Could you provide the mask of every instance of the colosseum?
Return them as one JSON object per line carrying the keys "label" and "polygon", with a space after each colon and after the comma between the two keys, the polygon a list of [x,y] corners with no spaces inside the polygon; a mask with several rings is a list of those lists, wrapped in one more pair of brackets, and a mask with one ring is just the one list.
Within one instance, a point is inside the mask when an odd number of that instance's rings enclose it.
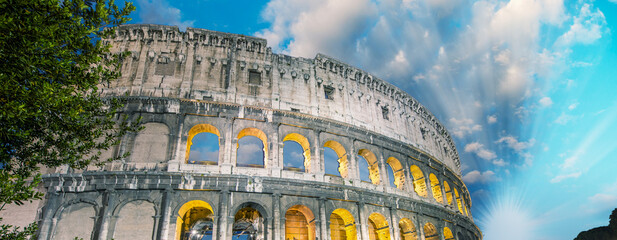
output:
{"label": "colosseum", "polygon": [[461,178],[460,161],[453,140],[443,125],[419,102],[400,89],[362,70],[321,54],[312,59],[273,53],[264,39],[192,28],[182,31],[176,27],[156,25],[126,25],[118,28],[114,37],[104,40],[112,44],[112,52],[129,51],[130,55],[122,60],[122,79],[100,88],[105,98],[120,98],[126,104],[121,112],[132,120],[140,119],[145,129],[122,139],[121,144],[104,153],[104,157],[119,156],[130,151],[130,157],[100,167],[92,166],[82,170],[59,168],[44,176],[43,190],[46,194],[35,215],[39,225],[38,238],[62,240],[78,237],[86,239],[227,239],[310,240],[329,239],[460,240],[483,239],[470,214],[471,200],[467,189]]}

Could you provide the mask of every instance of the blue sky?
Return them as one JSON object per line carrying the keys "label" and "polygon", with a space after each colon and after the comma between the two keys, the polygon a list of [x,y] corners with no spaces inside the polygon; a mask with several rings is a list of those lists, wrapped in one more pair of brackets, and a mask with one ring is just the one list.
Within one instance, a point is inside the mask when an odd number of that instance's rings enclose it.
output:
{"label": "blue sky", "polygon": [[488,240],[529,239],[573,239],[579,231],[608,224],[609,211],[617,207],[617,49],[612,36],[617,28],[617,0],[577,1],[549,0],[476,1],[454,0],[286,0],[187,1],[137,0],[132,22],[165,24],[200,28],[263,37],[275,52],[311,58],[321,52],[367,70],[405,90],[430,109],[451,132],[463,163],[463,177],[472,195],[474,218]]}

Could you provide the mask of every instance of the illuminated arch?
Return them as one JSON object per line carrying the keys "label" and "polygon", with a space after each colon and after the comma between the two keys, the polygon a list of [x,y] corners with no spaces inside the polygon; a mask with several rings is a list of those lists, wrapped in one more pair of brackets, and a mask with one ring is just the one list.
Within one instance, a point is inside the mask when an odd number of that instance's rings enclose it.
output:
{"label": "illuminated arch", "polygon": [[405,176],[403,167],[399,160],[393,157],[389,157],[391,158],[388,158],[387,163],[390,167],[392,170],[394,177],[394,183],[398,189],[403,189],[405,180]]}
{"label": "illuminated arch", "polygon": [[429,222],[425,224],[423,228],[424,232],[425,240],[439,240],[439,234],[436,228],[432,223]]}
{"label": "illuminated arch", "polygon": [[338,158],[337,161],[339,164],[338,170],[341,176],[341,177],[346,178],[348,177],[348,168],[349,163],[348,161],[346,152],[344,147],[339,143],[335,141],[327,141],[324,145],[324,147],[332,149],[337,155]]}
{"label": "illuminated arch", "polygon": [[464,212],[462,204],[461,198],[456,188],[454,188],[454,192],[458,208],[460,213],[463,214],[464,214]]}
{"label": "illuminated arch", "polygon": [[251,203],[245,203],[243,208],[239,209],[234,216],[234,220],[232,228],[232,239],[242,239],[248,235],[254,237],[249,239],[264,239],[265,232],[265,228],[264,218],[260,211],[252,206],[258,207]]}
{"label": "illuminated arch", "polygon": [[467,202],[465,199],[466,198],[461,198],[463,203],[464,214],[467,216],[469,216],[469,214]]}
{"label": "illuminated arch", "polygon": [[[267,163],[268,155],[268,147],[267,143],[268,143],[266,134],[262,131],[256,128],[246,128],[242,130],[241,130],[238,135],[237,137],[238,141],[237,145],[238,151],[236,155],[237,155],[237,160],[240,152],[240,141],[243,137],[250,136],[258,138],[261,142],[263,146],[263,167],[268,167],[268,161]],[[249,167],[262,167],[260,166],[252,166],[252,165]]]}
{"label": "illuminated arch", "polygon": [[411,174],[413,179],[412,183],[415,191],[418,195],[422,197],[426,197],[428,196],[426,182],[423,173],[419,167],[413,164],[410,168]]}
{"label": "illuminated arch", "polygon": [[444,227],[443,231],[444,239],[447,240],[451,240],[455,239],[452,232],[448,227]]}
{"label": "illuminated arch", "polygon": [[432,190],[433,196],[437,201],[438,202],[443,203],[443,196],[441,186],[439,181],[436,176],[432,173],[430,173],[429,176],[429,178]]}
{"label": "illuminated arch", "polygon": [[303,205],[295,205],[288,209],[285,215],[285,239],[310,240],[315,240],[315,235],[316,229],[315,222],[315,218],[311,210],[307,207]]}
{"label": "illuminated arch", "polygon": [[[214,211],[209,203],[199,200],[194,200],[186,203],[178,210],[178,214],[176,222],[176,240],[185,239],[188,235],[193,234],[197,234],[212,235],[213,220],[212,219]],[[193,233],[193,230],[198,231]]]}
{"label": "illuminated arch", "polygon": [[330,230],[331,240],[356,240],[357,238],[355,221],[353,217],[350,212],[344,209],[340,208],[335,210],[334,210],[330,216]]}
{"label": "illuminated arch", "polygon": [[[215,135],[220,138],[220,134],[219,130],[215,127],[209,124],[199,124],[194,126],[189,130],[186,150],[185,159],[185,163],[188,163],[189,159],[191,146],[193,145],[193,139],[197,134],[204,133],[210,133]],[[217,142],[217,146],[221,146],[219,142]]]}
{"label": "illuminated arch", "polygon": [[414,224],[413,223],[410,219],[406,218],[402,218],[399,222],[399,225],[401,240],[418,240],[417,231]]}
{"label": "illuminated arch", "polygon": [[378,213],[372,213],[369,217],[369,239],[372,240],[390,240],[389,226],[388,222],[384,216]]}
{"label": "illuminated arch", "polygon": [[450,205],[452,204],[453,199],[452,195],[452,191],[447,181],[445,179],[443,183],[444,184],[444,188],[446,196],[447,204]]}
{"label": "illuminated arch", "polygon": [[361,149],[358,151],[358,155],[363,157],[368,162],[369,177],[372,183],[377,185],[381,183],[380,179],[379,168],[378,162],[376,156],[369,150],[365,149]]}
{"label": "illuminated arch", "polygon": [[[293,141],[297,143],[301,146],[303,150],[304,163],[305,172],[309,172],[310,171],[311,163],[311,156],[310,145],[308,139],[302,135],[297,133],[291,133],[284,137],[283,142],[288,141]],[[285,159],[282,160],[285,161]]]}

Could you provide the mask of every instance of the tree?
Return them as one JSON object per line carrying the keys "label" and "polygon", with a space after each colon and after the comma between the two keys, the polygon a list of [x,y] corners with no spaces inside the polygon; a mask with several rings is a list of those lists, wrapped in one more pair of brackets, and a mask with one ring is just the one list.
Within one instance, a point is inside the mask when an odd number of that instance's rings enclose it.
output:
{"label": "tree", "polygon": [[[102,151],[119,142],[121,136],[128,132],[137,130],[136,122],[118,121],[121,104],[118,100],[101,98],[97,87],[119,78],[119,65],[124,54],[111,54],[108,46],[101,40],[114,34],[114,27],[129,21],[128,15],[135,7],[129,2],[120,8],[111,0],[0,0],[0,191],[0,210],[7,204],[21,204],[25,201],[41,198],[42,194],[35,190],[41,180],[39,166],[54,167],[66,165],[72,168],[83,168],[91,164],[102,164],[107,160],[99,160]],[[10,226],[4,225],[0,228],[0,239],[15,238],[21,236],[8,230]],[[24,231],[31,233],[31,228]]]}

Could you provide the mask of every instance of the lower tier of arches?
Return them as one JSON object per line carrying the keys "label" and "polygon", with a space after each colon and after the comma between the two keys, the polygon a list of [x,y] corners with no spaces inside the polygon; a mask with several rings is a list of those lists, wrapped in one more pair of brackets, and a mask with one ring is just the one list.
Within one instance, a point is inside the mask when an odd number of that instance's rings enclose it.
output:
{"label": "lower tier of arches", "polygon": [[190,239],[305,240],[334,239],[372,240],[377,239],[412,240],[481,239],[481,234],[472,222],[440,206],[411,199],[391,197],[385,194],[342,186],[326,186],[306,181],[282,181],[278,179],[256,178],[245,176],[201,176],[186,174],[107,172],[88,175],[56,175],[43,178],[48,191],[39,221],[39,239],[67,239],[75,237],[86,239]]}

